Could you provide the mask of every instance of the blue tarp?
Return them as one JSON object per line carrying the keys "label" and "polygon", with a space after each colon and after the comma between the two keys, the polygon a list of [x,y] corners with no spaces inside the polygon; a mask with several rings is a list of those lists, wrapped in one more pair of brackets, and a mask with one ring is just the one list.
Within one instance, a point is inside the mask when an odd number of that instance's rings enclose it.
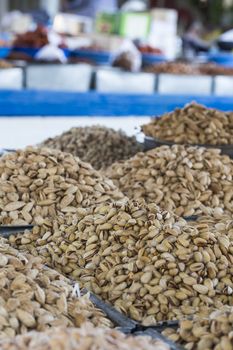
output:
{"label": "blue tarp", "polygon": [[23,116],[57,116],[107,116],[149,116],[160,115],[166,112],[171,111],[178,107],[182,107],[187,103],[194,101],[201,103],[207,106],[227,111],[233,109],[233,97],[199,96],[169,96],[154,94],[156,95],[136,95],[114,94],[100,94],[95,92],[85,93],[75,93],[25,90],[21,91],[0,91],[0,116],[18,117]]}

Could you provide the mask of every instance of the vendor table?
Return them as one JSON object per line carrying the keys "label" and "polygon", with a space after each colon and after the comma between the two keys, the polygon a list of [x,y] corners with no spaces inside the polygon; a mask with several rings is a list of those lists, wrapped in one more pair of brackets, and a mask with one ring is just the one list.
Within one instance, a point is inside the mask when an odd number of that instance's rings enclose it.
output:
{"label": "vendor table", "polygon": [[166,112],[171,111],[178,107],[182,107],[186,104],[192,101],[198,102],[207,106],[227,111],[233,109],[233,97],[199,96],[190,96],[160,95],[156,94],[152,95],[136,95],[114,94],[102,94],[94,92],[84,93],[59,92],[24,90],[20,91],[12,90],[2,90],[0,93],[0,116],[19,117],[32,116],[53,116],[55,117],[64,116],[149,116],[160,115]]}

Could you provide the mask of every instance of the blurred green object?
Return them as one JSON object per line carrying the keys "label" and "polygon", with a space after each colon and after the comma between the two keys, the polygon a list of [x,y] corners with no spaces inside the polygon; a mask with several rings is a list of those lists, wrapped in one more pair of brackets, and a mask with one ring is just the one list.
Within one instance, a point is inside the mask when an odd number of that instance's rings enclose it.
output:
{"label": "blurred green object", "polygon": [[203,1],[197,0],[190,0],[190,4],[199,11],[202,17],[202,20],[205,24],[213,26],[217,26],[222,25],[223,15],[227,13],[233,9],[227,8],[225,6],[225,2],[222,0],[207,0]]}
{"label": "blurred green object", "polygon": [[212,1],[210,6],[209,7],[209,20],[212,24],[217,25],[221,24],[221,19],[223,15],[224,9],[224,2],[221,0],[214,0],[216,1]]}
{"label": "blurred green object", "polygon": [[125,37],[132,39],[146,39],[149,35],[151,24],[151,15],[146,12],[119,12],[114,14],[104,13],[98,13],[96,20],[96,30],[98,33],[113,34],[119,35]]}
{"label": "blurred green object", "polygon": [[96,18],[96,29],[97,33],[114,34],[118,34],[119,22],[119,14],[115,13],[114,14],[106,13],[99,13]]}
{"label": "blurred green object", "polygon": [[135,12],[122,12],[120,16],[120,20],[119,35],[130,38],[131,39],[146,39],[148,36],[150,31],[151,23],[151,16],[148,12],[143,13]]}

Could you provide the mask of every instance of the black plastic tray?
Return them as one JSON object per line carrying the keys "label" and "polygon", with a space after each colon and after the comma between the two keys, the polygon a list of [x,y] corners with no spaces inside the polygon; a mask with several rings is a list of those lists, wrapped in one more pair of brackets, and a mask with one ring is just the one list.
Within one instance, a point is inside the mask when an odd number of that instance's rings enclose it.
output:
{"label": "black plastic tray", "polygon": [[114,325],[121,328],[125,328],[132,331],[135,330],[138,325],[138,323],[137,322],[132,320],[123,314],[118,311],[113,307],[109,305],[92,293],[90,293],[90,299],[96,307],[97,307],[103,311],[108,318],[112,321]]}
{"label": "black plastic tray", "polygon": [[[119,330],[126,334],[146,336],[150,336],[154,339],[161,340],[170,347],[170,350],[184,350],[184,348],[178,344],[175,343],[166,337],[161,334],[162,331],[167,328],[173,328],[177,329],[179,325],[179,321],[170,321],[160,322],[156,325],[146,327],[131,319],[121,313],[113,307],[103,301],[94,294],[90,292],[90,299],[96,307],[103,311],[105,314]],[[84,289],[82,292],[86,293],[88,291]]]}
{"label": "black plastic tray", "polygon": [[185,217],[182,218],[189,222],[192,221],[197,221],[198,220],[198,216],[197,215],[194,215]]}
{"label": "black plastic tray", "polygon": [[34,226],[32,225],[22,225],[16,226],[4,225],[0,225],[0,237],[7,238],[8,238],[12,235],[16,235],[20,233],[24,233],[25,230],[32,230]]}
{"label": "black plastic tray", "polygon": [[16,151],[17,150],[11,149],[4,149],[6,148],[2,149],[0,147],[0,156],[1,156],[7,153],[12,153]]}
{"label": "black plastic tray", "polygon": [[[177,143],[168,141],[164,141],[154,138],[146,136],[145,135],[144,142],[144,150],[146,151],[159,147],[166,145],[169,146],[177,145]],[[195,146],[209,148],[216,149],[220,149],[222,154],[228,155],[229,157],[233,158],[233,145],[217,145],[189,144],[184,144],[182,145],[189,146]]]}
{"label": "black plastic tray", "polygon": [[175,321],[170,320],[172,321],[165,321],[159,322],[155,325],[154,326],[150,326],[148,327],[159,332],[163,332],[166,328],[169,328],[178,329],[180,322],[179,320],[173,320]]}

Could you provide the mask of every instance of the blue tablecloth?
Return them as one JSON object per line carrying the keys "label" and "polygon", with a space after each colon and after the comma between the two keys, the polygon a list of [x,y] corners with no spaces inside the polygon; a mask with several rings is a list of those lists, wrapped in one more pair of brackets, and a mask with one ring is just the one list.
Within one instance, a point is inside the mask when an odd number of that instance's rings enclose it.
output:
{"label": "blue tablecloth", "polygon": [[136,95],[114,94],[101,94],[93,92],[87,93],[73,93],[25,90],[21,91],[5,91],[0,91],[0,116],[18,117],[25,116],[57,116],[107,116],[149,116],[160,115],[166,112],[171,111],[178,107],[182,107],[187,103],[194,101],[201,103],[207,106],[223,110],[233,110],[233,98],[229,97],[199,96],[167,96],[155,94],[156,95]]}

